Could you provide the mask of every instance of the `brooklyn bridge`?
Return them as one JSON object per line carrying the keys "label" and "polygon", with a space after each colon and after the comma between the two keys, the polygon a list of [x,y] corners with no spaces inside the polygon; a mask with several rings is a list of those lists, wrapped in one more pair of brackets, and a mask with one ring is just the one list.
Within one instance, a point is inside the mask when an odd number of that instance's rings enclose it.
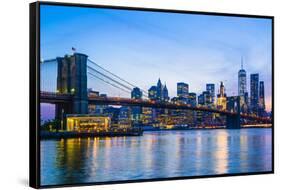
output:
{"label": "brooklyn bridge", "polygon": [[107,105],[130,106],[177,110],[189,110],[197,112],[215,113],[226,116],[226,128],[240,128],[242,118],[260,123],[271,123],[271,119],[268,117],[260,117],[255,115],[242,113],[240,107],[240,97],[235,98],[236,110],[224,110],[216,108],[211,108],[207,106],[196,105],[196,106],[188,104],[165,101],[155,101],[147,98],[147,92],[143,89],[144,98],[139,99],[119,97],[103,96],[93,96],[88,94],[89,82],[90,78],[97,79],[111,86],[112,87],[127,93],[131,92],[133,88],[137,86],[104,68],[90,59],[87,55],[79,53],[74,53],[72,56],[58,57],[54,59],[46,60],[40,64],[56,63],[57,72],[56,83],[56,88],[53,90],[45,90],[44,85],[48,79],[41,80],[40,102],[43,103],[55,104],[56,114],[56,118],[63,118],[67,114],[88,114],[88,105]]}

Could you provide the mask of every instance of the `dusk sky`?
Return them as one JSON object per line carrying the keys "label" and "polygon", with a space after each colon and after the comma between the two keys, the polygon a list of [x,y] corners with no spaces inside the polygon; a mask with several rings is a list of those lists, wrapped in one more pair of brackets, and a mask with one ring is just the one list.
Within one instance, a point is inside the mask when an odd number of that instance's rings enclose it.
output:
{"label": "dusk sky", "polygon": [[[190,92],[201,93],[206,87],[206,83],[215,83],[217,93],[220,80],[225,83],[227,96],[237,95],[238,81],[238,73],[241,63],[241,56],[244,61],[244,68],[247,72],[247,89],[250,94],[250,73],[259,73],[260,77],[265,83],[266,109],[271,110],[271,95],[272,91],[271,80],[271,46],[271,19],[233,17],[167,13],[87,8],[45,5],[41,5],[41,59],[45,60],[72,53],[70,48],[75,47],[77,52],[86,54],[98,64],[143,89],[148,90],[151,86],[156,84],[159,77],[168,87],[170,97],[176,96],[176,82],[184,82],[189,84]],[[102,93],[107,93],[112,96],[130,96],[96,79],[89,78],[88,86]],[[56,73],[52,73],[55,82]]]}

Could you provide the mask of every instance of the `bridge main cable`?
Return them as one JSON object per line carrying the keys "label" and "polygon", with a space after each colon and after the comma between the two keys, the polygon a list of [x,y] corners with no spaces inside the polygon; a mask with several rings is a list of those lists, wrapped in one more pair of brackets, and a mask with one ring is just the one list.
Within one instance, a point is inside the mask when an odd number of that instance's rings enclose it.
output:
{"label": "bridge main cable", "polygon": [[112,81],[125,88],[128,90],[132,91],[132,88],[131,88],[126,85],[125,85],[118,81],[106,75],[95,69],[90,66],[87,66],[89,69],[95,72],[108,79]]}
{"label": "bridge main cable", "polygon": [[[101,69],[117,78],[123,82],[124,82],[129,85],[135,88],[136,86],[137,88],[137,86],[129,82],[115,74],[104,68],[95,62],[88,58],[88,61],[93,64],[100,68]],[[148,95],[148,92],[140,88],[141,91],[147,95]]]}
{"label": "bridge main cable", "polygon": [[123,91],[130,94],[131,92],[124,89],[114,84],[110,83],[110,82],[103,79],[95,75],[90,72],[88,72],[89,75],[98,79],[110,85]]}
{"label": "bridge main cable", "polygon": [[[111,77],[110,77],[95,69],[88,65],[87,68],[94,72],[95,72],[104,77],[112,81],[120,86],[121,86],[126,89],[130,91],[130,93],[133,89],[130,87],[116,80]],[[105,82],[117,88],[122,89],[123,92],[125,90],[121,88],[116,86],[109,82],[100,78],[101,77],[97,77],[97,76],[90,72],[87,73],[91,73],[91,75],[103,81],[104,82]],[[145,93],[144,96],[144,97],[148,97]]]}

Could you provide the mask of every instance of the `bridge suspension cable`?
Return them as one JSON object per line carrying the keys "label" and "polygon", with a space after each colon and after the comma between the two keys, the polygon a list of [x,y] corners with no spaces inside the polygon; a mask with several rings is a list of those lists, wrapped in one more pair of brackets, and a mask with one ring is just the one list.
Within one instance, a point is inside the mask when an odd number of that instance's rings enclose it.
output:
{"label": "bridge suspension cable", "polygon": [[131,91],[133,89],[127,86],[112,78],[106,75],[95,69],[90,66],[86,66],[89,67],[87,68],[94,72],[99,74],[104,77],[110,80],[123,87],[126,88],[126,89]]}
{"label": "bridge suspension cable", "polygon": [[130,94],[130,91],[124,89],[112,83],[110,83],[110,82],[103,79],[89,72],[87,73],[92,77],[94,77],[112,86],[119,89],[119,90],[123,90],[122,91]]}
{"label": "bridge suspension cable", "polygon": [[[120,80],[128,85],[132,86],[133,88],[137,87],[137,86],[129,82],[115,74],[104,68],[95,62],[88,58],[88,61],[104,71],[110,74]],[[144,94],[148,95],[148,92],[140,88],[140,89]]]}

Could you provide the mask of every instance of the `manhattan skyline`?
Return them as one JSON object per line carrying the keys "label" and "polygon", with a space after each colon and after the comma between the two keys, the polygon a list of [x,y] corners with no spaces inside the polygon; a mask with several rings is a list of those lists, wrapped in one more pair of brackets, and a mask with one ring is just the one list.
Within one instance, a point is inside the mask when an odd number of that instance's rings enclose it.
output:
{"label": "manhattan skyline", "polygon": [[[163,13],[117,10],[87,8],[61,7],[43,5],[41,9],[41,59],[47,59],[62,56],[67,52],[71,54],[71,47],[75,47],[78,52],[86,53],[99,64],[146,90],[160,78],[167,86],[171,97],[176,96],[176,82],[184,82],[189,84],[190,91],[199,94],[205,89],[206,83],[216,83],[216,95],[219,82],[224,81],[228,95],[237,95],[238,73],[241,63],[241,55],[244,61],[244,68],[247,72],[247,91],[250,92],[250,74],[259,72],[260,80],[264,81],[265,89],[266,107],[267,111],[271,110],[271,20],[256,18],[250,18],[215,16]],[[102,85],[90,84],[94,89],[102,92]],[[124,95],[120,92],[112,92],[112,93]],[[62,35],[64,40],[60,41]]]}

